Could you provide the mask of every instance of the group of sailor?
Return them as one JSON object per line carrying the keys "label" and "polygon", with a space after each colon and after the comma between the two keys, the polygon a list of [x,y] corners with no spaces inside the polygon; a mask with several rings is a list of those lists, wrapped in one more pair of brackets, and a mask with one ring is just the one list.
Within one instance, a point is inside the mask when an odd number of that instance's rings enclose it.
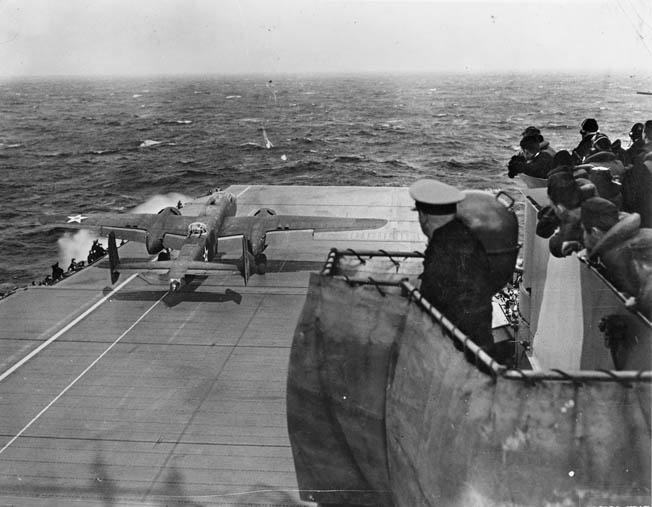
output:
{"label": "group of sailor", "polygon": [[[624,150],[619,141],[612,143],[599,129],[597,121],[589,118],[582,122],[580,133],[582,137],[576,149],[557,152],[545,141],[538,128],[530,126],[522,134],[521,151],[508,162],[508,177],[524,174],[539,180],[541,186],[546,185],[550,204],[538,212],[537,235],[549,239],[550,252],[557,257],[568,256],[575,252],[598,267],[609,281],[626,296],[626,304],[651,318],[652,310],[652,121],[634,124],[630,133],[631,146]],[[510,280],[511,270],[502,269],[503,264],[514,269],[516,259],[518,227],[513,214],[499,214],[496,201],[485,201],[475,192],[462,192],[438,180],[424,179],[414,183],[408,191],[415,201],[421,227],[428,240],[420,283],[420,294],[465,334],[497,360],[508,364],[511,351],[502,349],[494,342],[491,328],[492,296]],[[506,226],[498,233],[483,234],[482,225],[491,214]]]}
{"label": "group of sailor", "polygon": [[[40,286],[47,285],[51,285],[63,279],[66,275],[71,274],[84,268],[87,264],[83,261],[78,261],[73,257],[66,271],[60,267],[58,261],[51,266],[52,274],[47,276],[39,282],[33,281],[32,286],[36,285]],[[95,239],[89,251],[87,258],[87,263],[89,265],[106,254],[105,248],[100,244],[99,240]]]}
{"label": "group of sailor", "polygon": [[557,153],[542,136],[540,129],[533,126],[527,127],[522,133],[520,143],[521,151],[512,157],[508,163],[508,176],[512,178],[519,174],[524,174],[536,178],[545,179],[558,167],[565,165],[597,167],[609,167],[618,176],[622,175],[630,168],[651,160],[652,146],[652,120],[647,120],[645,124],[638,122],[633,125],[629,133],[630,145],[627,149],[623,148],[620,139],[611,142],[608,136],[599,131],[598,122],[592,118],[587,118],[582,123],[579,131],[581,139],[576,147],[571,151],[563,150]]}
{"label": "group of sailor", "polygon": [[[528,127],[523,133],[521,144],[522,152],[512,157],[508,164],[508,177],[523,174],[541,180],[541,184],[546,186],[550,205],[541,208],[538,214],[537,235],[549,239],[549,248],[552,255],[562,257],[575,253],[597,267],[602,273],[627,299],[627,305],[639,311],[649,319],[652,315],[652,120],[634,124],[630,132],[631,144],[627,149],[622,148],[620,141],[612,142],[600,131],[596,119],[589,118],[582,122],[580,132],[582,137],[579,143],[571,152],[564,150],[555,153],[536,127]],[[539,184],[536,180],[526,179],[527,184]]]}

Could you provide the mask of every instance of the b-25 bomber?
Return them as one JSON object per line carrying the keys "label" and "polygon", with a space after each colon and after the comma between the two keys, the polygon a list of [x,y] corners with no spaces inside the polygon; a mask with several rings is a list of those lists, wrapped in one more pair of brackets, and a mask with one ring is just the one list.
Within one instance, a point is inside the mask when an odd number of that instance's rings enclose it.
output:
{"label": "b-25 bomber", "polygon": [[[213,272],[234,268],[229,265],[213,261],[218,258],[218,238],[242,236],[242,254],[238,266],[246,284],[252,273],[265,274],[267,259],[265,254],[267,233],[277,231],[313,230],[319,232],[372,229],[383,227],[388,221],[380,219],[290,215],[279,215],[269,208],[261,208],[250,216],[236,216],[237,200],[234,194],[217,190],[210,193],[200,213],[195,216],[184,216],[178,207],[167,207],[154,214],[146,213],[114,213],[65,215],[43,215],[40,219],[42,223],[64,228],[87,229],[109,237],[109,260],[112,284],[118,280],[119,269],[148,270],[166,270],[169,278],[170,291],[178,291],[188,278],[195,275],[207,275]],[[157,262],[130,261],[120,262],[115,237],[125,240],[144,243],[149,254],[160,254]],[[169,250],[179,250],[176,258],[169,260],[165,254]]]}

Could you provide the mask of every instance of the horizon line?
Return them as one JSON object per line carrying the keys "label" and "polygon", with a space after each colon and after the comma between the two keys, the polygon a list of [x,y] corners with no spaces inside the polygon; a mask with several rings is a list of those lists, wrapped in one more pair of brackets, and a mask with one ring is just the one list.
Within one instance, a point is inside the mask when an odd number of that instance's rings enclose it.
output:
{"label": "horizon line", "polygon": [[531,76],[611,76],[609,75],[633,78],[652,78],[652,72],[643,70],[621,69],[571,70],[565,69],[550,70],[546,69],[536,70],[444,70],[374,70],[342,71],[298,71],[266,72],[209,72],[203,73],[199,72],[137,73],[91,73],[87,74],[79,73],[33,74],[0,74],[0,80],[41,79],[120,79],[181,78],[240,78],[263,77],[267,78],[280,77],[343,77],[366,76],[381,76],[388,77],[399,76],[470,75],[493,75],[526,77]]}

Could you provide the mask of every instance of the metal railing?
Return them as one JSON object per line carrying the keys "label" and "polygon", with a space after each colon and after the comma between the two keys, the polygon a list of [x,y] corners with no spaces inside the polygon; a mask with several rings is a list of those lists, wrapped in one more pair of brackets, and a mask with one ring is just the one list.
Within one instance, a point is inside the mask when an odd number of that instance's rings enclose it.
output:
{"label": "metal railing", "polygon": [[523,381],[533,383],[540,381],[569,381],[578,385],[588,382],[617,382],[626,387],[632,387],[632,383],[643,382],[652,382],[652,371],[648,370],[635,371],[593,370],[585,370],[565,371],[560,369],[536,370],[513,369],[499,363],[461,331],[448,319],[425,299],[414,285],[406,277],[396,281],[377,280],[370,276],[359,278],[335,274],[337,263],[343,256],[352,256],[357,258],[362,265],[373,257],[386,257],[399,269],[403,260],[420,257],[424,258],[421,252],[389,252],[382,250],[340,250],[333,248],[329,253],[321,274],[342,279],[351,285],[373,285],[378,289],[381,295],[385,296],[382,286],[400,287],[404,295],[415,302],[443,328],[448,336],[462,346],[464,354],[470,354],[474,357],[476,366],[480,366],[496,379],[501,378],[508,380]]}

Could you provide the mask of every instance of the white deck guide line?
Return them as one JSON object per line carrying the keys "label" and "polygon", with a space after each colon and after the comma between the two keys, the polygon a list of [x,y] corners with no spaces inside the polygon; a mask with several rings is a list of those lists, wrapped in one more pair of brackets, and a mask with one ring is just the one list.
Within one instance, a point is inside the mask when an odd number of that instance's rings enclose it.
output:
{"label": "white deck guide line", "polygon": [[0,382],[1,382],[57,339],[73,327],[96,309],[137,276],[139,276],[137,272],[128,278],[111,292],[102,298],[91,307],[68,324],[44,342],[31,352],[0,375]]}
{"label": "white deck guide line", "polygon": [[[141,321],[159,304],[168,293],[166,292],[149,308],[126,330],[112,343],[85,369],[44,408],[8,442],[5,446],[0,449],[0,456],[7,449],[26,431],[52,406],[92,368]],[[127,279],[119,288],[126,284],[131,279]],[[93,308],[99,305],[96,304]]]}
{"label": "white deck guide line", "polygon": [[251,188],[251,185],[248,186],[238,194],[237,194],[236,198],[240,198],[243,194]]}

